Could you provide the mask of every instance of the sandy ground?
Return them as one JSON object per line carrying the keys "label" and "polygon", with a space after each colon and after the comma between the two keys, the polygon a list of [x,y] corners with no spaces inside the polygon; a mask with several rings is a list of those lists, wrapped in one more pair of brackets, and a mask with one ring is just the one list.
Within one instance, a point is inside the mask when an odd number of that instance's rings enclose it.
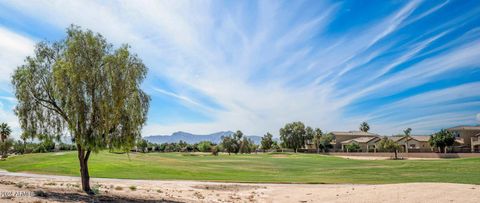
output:
{"label": "sandy ground", "polygon": [[100,194],[92,198],[80,192],[79,177],[40,175],[0,171],[0,202],[460,202],[464,203],[471,202],[480,202],[480,185],[437,183],[418,183],[374,185],[338,184],[257,184],[222,183],[189,181],[162,181],[140,180],[110,179],[96,178],[91,181],[93,186],[98,188]]}

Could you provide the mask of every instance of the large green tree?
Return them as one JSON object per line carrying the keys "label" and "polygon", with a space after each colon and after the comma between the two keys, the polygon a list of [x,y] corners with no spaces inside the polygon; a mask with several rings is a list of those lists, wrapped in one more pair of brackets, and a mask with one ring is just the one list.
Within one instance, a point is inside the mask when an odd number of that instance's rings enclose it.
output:
{"label": "large green tree", "polygon": [[295,153],[296,153],[298,149],[304,146],[305,140],[305,135],[306,133],[305,126],[302,122],[298,121],[298,122],[287,123],[284,127],[280,129],[280,137],[282,142],[285,147],[293,149]]}
{"label": "large green tree", "polygon": [[261,142],[261,147],[265,153],[266,149],[267,150],[271,149],[273,144],[273,138],[272,134],[271,134],[268,132],[262,137]]}
{"label": "large green tree", "polygon": [[67,30],[67,35],[65,39],[53,43],[41,42],[37,44],[33,56],[26,57],[25,64],[17,68],[12,77],[12,82],[18,102],[15,111],[23,130],[33,137],[43,134],[58,138],[62,135],[70,135],[77,147],[82,185],[82,190],[93,195],[89,181],[88,162],[91,152],[96,152],[107,147],[124,150],[130,150],[134,145],[136,139],[141,137],[141,129],[146,121],[150,98],[139,86],[147,75],[147,68],[138,56],[131,53],[128,44],[115,48],[100,34],[71,25]]}
{"label": "large green tree", "polygon": [[447,151],[447,147],[452,146],[455,142],[455,138],[454,134],[447,130],[443,129],[440,130],[440,131],[431,136],[430,137],[429,142],[430,146],[438,148],[440,153],[443,150],[445,154]]}

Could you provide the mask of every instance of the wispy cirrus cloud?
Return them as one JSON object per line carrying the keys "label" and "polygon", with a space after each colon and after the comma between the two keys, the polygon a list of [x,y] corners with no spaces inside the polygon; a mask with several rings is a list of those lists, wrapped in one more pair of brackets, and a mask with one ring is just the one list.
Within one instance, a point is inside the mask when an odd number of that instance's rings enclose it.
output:
{"label": "wispy cirrus cloud", "polygon": [[[149,119],[143,134],[162,134],[180,130],[198,133],[209,133],[213,131],[241,129],[248,134],[262,134],[269,131],[275,134],[284,123],[297,120],[305,121],[309,125],[327,130],[353,130],[363,120],[370,121],[374,131],[384,134],[393,134],[408,126],[414,128],[414,133],[428,133],[443,127],[459,124],[474,124],[476,114],[480,112],[479,95],[458,97],[477,89],[480,63],[479,56],[479,6],[469,2],[437,1],[384,2],[369,8],[350,2],[307,1],[301,2],[268,1],[250,2],[184,1],[123,1],[119,2],[75,1],[38,1],[34,2],[1,2],[0,7],[18,12],[18,19],[38,19],[31,24],[50,25],[51,29],[61,32],[72,23],[100,32],[115,44],[129,43],[134,51],[140,55],[150,69],[145,88],[153,97]],[[14,57],[22,58],[30,53],[33,39],[27,37],[22,49]],[[14,22],[3,32],[16,34]],[[6,66],[9,72],[22,61],[14,61]],[[50,35],[37,34],[39,39],[51,39]],[[9,86],[1,86],[11,92]],[[5,47],[8,51],[16,47]],[[440,98],[443,102],[435,102]]]}

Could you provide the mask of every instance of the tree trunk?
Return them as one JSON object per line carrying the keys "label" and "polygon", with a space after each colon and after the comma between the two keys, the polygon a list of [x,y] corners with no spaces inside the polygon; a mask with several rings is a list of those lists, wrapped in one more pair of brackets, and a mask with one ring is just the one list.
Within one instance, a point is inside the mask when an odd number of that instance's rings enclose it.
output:
{"label": "tree trunk", "polygon": [[318,146],[317,148],[317,154],[321,153],[320,152],[320,148]]}
{"label": "tree trunk", "polygon": [[85,151],[80,145],[77,145],[78,156],[80,164],[80,172],[81,176],[82,190],[88,194],[91,195],[95,194],[94,193],[91,188],[89,180],[90,180],[88,168],[88,159],[90,155],[91,151],[89,150]]}
{"label": "tree trunk", "polygon": [[397,150],[394,151],[395,160],[398,159],[397,154]]}

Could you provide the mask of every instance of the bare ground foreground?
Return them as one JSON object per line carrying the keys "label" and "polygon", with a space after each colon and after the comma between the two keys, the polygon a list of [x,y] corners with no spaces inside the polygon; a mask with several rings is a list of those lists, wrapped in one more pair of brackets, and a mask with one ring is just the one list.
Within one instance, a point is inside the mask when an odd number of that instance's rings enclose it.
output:
{"label": "bare ground foreground", "polygon": [[75,177],[31,174],[0,171],[0,202],[463,202],[480,202],[480,185],[441,183],[417,183],[370,185],[344,184],[251,184],[185,181],[159,181],[93,178],[92,185],[99,190],[99,195],[92,197],[85,195],[80,191],[79,178]]}

